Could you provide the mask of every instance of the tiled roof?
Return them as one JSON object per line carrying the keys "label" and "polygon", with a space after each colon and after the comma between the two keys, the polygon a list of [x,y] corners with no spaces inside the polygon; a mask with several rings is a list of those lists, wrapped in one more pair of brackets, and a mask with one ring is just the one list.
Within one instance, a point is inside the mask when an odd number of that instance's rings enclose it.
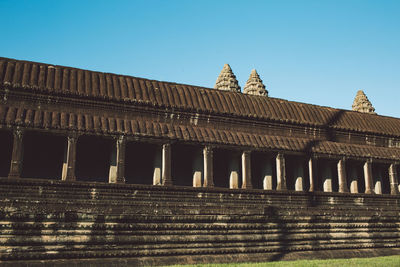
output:
{"label": "tiled roof", "polygon": [[4,58],[0,58],[0,86],[6,87],[12,90],[22,90],[46,94],[65,95],[77,97],[116,101],[154,106],[164,108],[179,108],[183,110],[224,115],[228,114],[239,117],[252,118],[281,122],[325,127],[394,136],[400,136],[400,119],[326,107],[289,101],[275,98],[242,94],[235,92],[225,91],[168,82],[163,82],[107,73],[97,72],[67,67],[30,62]]}
{"label": "tiled roof", "polygon": [[385,159],[400,159],[400,149],[340,143],[299,138],[267,135],[225,130],[220,130],[209,127],[201,127],[193,125],[173,125],[169,123],[157,122],[147,120],[129,119],[99,116],[88,114],[79,114],[68,112],[48,111],[29,109],[22,107],[10,107],[3,104],[0,108],[0,125],[8,125],[21,126],[39,129],[57,129],[70,131],[72,130],[86,133],[101,134],[119,134],[149,137],[156,138],[167,138],[174,140],[197,142],[213,144],[236,145],[264,149],[280,150],[310,153],[311,152],[335,155]]}

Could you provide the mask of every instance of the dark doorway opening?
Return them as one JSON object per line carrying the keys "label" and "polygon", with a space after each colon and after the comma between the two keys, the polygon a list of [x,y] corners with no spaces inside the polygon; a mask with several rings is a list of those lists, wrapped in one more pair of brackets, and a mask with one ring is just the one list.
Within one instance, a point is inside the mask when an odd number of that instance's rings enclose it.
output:
{"label": "dark doorway opening", "polygon": [[323,159],[319,159],[317,162],[318,165],[317,170],[317,181],[318,187],[317,187],[319,191],[324,191],[324,187],[325,177],[326,179],[329,175],[330,180],[331,178],[332,192],[338,192],[338,183],[337,162],[331,160]]}
{"label": "dark doorway opening", "polygon": [[338,192],[339,190],[338,176],[337,161],[328,161],[327,164],[330,168],[332,173],[332,192]]}
{"label": "dark doorway opening", "polygon": [[3,131],[3,129],[0,133],[0,177],[7,177],[9,173],[10,168],[12,151],[13,147],[13,139],[12,132],[8,131]]}
{"label": "dark doorway opening", "polygon": [[253,152],[251,155],[251,179],[253,188],[258,189],[264,189],[264,180],[266,176],[270,176],[272,184],[272,189],[276,189],[276,165],[275,158],[271,155],[266,153],[258,152]]}
{"label": "dark doorway opening", "polygon": [[[372,172],[373,182],[372,186],[375,191],[375,186],[378,181],[380,181],[381,185],[381,193],[384,194],[390,194],[390,184],[389,173],[388,168],[389,170],[389,166],[388,164],[374,163],[372,165]],[[377,193],[379,192],[374,192]]]}
{"label": "dark doorway opening", "polygon": [[359,179],[357,179],[358,189],[358,193],[365,193],[365,182],[363,166],[360,162],[354,161],[349,160],[346,164],[347,181],[349,190],[350,191],[351,182],[354,175]]}
{"label": "dark doorway opening", "polygon": [[214,152],[213,166],[214,166],[214,187],[230,188],[230,179],[231,169],[235,167],[238,171],[238,188],[241,188],[241,181],[242,179],[240,154],[236,152],[222,149],[216,149]]}
{"label": "dark doorway opening", "polygon": [[390,186],[389,169],[389,165],[382,164],[384,165],[381,166],[382,178],[382,194],[389,194],[391,193]]}
{"label": "dark doorway opening", "polygon": [[174,185],[189,186],[193,186],[193,177],[195,168],[196,160],[199,161],[200,156],[201,162],[197,162],[197,167],[201,172],[203,168],[202,169],[201,149],[194,146],[188,145],[181,145],[177,144],[172,147],[172,177]]}
{"label": "dark doorway opening", "polygon": [[126,150],[125,161],[126,159],[125,168],[125,175],[126,183],[131,184],[143,184],[152,185],[156,158],[158,157],[160,167],[161,169],[161,146],[153,144],[131,142],[127,144]]}
{"label": "dark doorway opening", "polygon": [[298,165],[296,161],[296,157],[292,156],[285,156],[285,164],[286,170],[285,168],[286,176],[286,186],[288,190],[295,190],[295,184],[296,180],[297,172]]}
{"label": "dark doorway opening", "polygon": [[66,137],[37,132],[25,132],[23,139],[23,157],[21,177],[30,178],[53,179],[60,180],[61,178],[62,168],[64,156],[64,151],[67,141]]}
{"label": "dark doorway opening", "polygon": [[112,144],[112,140],[96,136],[80,136],[77,143],[76,168],[76,176],[77,180],[97,182],[108,182],[110,163],[111,152]]}
{"label": "dark doorway opening", "polygon": [[309,175],[308,161],[306,161],[304,157],[295,155],[285,156],[286,160],[286,167],[287,189],[290,190],[296,190],[296,181],[298,177],[302,177],[302,191],[308,191],[310,186]]}
{"label": "dark doorway opening", "polygon": [[310,189],[310,176],[308,160],[303,159],[305,160],[302,161],[303,167],[304,176],[303,183],[303,190],[305,191],[309,191]]}

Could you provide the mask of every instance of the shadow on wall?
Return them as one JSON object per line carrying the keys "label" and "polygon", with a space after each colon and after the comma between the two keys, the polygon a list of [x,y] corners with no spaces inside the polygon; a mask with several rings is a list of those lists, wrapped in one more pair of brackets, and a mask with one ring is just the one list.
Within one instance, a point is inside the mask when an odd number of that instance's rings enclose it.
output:
{"label": "shadow on wall", "polygon": [[[7,253],[0,253],[0,260],[5,260],[28,259],[37,257],[38,253],[46,253],[46,243],[41,233],[45,228],[43,223],[46,219],[46,213],[36,213],[32,214],[24,213],[4,213],[0,216],[8,219],[10,227],[10,231],[8,239],[1,245],[13,247],[13,249]],[[3,226],[3,230],[7,230],[5,223]],[[20,236],[22,232],[24,236]]]}
{"label": "shadow on wall", "polygon": [[273,206],[269,206],[264,209],[265,222],[275,224],[278,232],[277,236],[278,246],[278,252],[271,257],[270,260],[273,261],[278,261],[282,259],[289,251],[290,245],[290,241],[288,237],[289,234],[285,219],[280,216],[279,212],[279,208],[277,208]]}
{"label": "shadow on wall", "polygon": [[[338,110],[338,111],[332,114],[321,127],[326,133],[327,140],[329,140],[333,141],[334,139],[334,134],[332,128],[331,130],[331,126],[335,125],[335,123],[341,119],[345,112],[344,110]],[[320,142],[320,140],[311,140],[304,146],[303,151],[303,152],[307,153],[311,153],[313,148],[317,146]]]}
{"label": "shadow on wall", "polygon": [[[399,201],[389,196],[384,204],[375,203],[374,198],[364,198],[356,208],[351,202],[345,205],[339,201],[344,198],[309,193],[308,203],[297,203],[298,199],[292,196],[279,202],[281,206],[256,206],[257,218],[245,216],[241,212],[227,220],[227,216],[217,216],[229,213],[226,208],[239,206],[231,206],[231,197],[227,201],[216,203],[214,207],[223,210],[211,217],[214,221],[202,220],[201,215],[182,220],[185,216],[170,216],[168,210],[163,214],[153,208],[149,208],[148,204],[136,205],[127,209],[128,203],[116,206],[115,196],[96,188],[86,188],[84,192],[71,195],[69,191],[43,191],[39,185],[35,190],[24,191],[20,194],[28,192],[34,201],[27,207],[24,201],[16,204],[13,210],[0,211],[0,219],[3,223],[2,231],[8,231],[3,237],[2,250],[9,249],[6,253],[0,254],[0,260],[56,258],[60,259],[90,257],[115,257],[119,254],[144,256],[148,253],[159,253],[163,246],[172,244],[184,247],[191,243],[197,246],[204,245],[219,254],[224,249],[211,243],[202,243],[202,234],[214,236],[213,230],[224,230],[222,239],[218,236],[211,238],[220,243],[233,237],[241,243],[246,242],[245,236],[239,237],[238,231],[229,231],[229,223],[248,223],[245,227],[253,232],[261,223],[265,232],[258,237],[263,247],[275,251],[269,259],[276,261],[286,258],[292,247],[329,254],[339,247],[356,253],[358,248],[396,247],[399,239],[397,234],[398,208],[395,204]],[[186,225],[205,224],[204,232],[200,233],[200,241],[188,237],[182,238],[187,232]],[[61,202],[56,206],[48,201],[49,192],[64,196],[66,202]],[[184,225],[184,231],[176,234],[170,232],[172,228],[163,228],[163,223]],[[236,199],[243,209],[254,207],[254,200]],[[293,213],[293,204],[300,206],[299,212]],[[175,200],[167,200],[174,208],[178,208]],[[149,228],[148,238],[142,234]],[[170,239],[165,239],[168,235],[175,236]],[[183,248],[182,256],[187,255]],[[208,257],[200,252],[199,256]],[[146,196],[150,202],[152,196]],[[223,226],[217,222],[224,222]],[[361,198],[355,195],[354,199]],[[64,203],[70,203],[67,207]]]}
{"label": "shadow on wall", "polygon": [[[287,225],[288,222],[285,217],[279,214],[279,208],[272,206],[270,206],[264,209],[265,218],[266,222],[275,224],[278,231],[277,242],[278,240],[278,252],[273,255],[270,259],[272,261],[281,261],[290,251],[291,247],[298,243],[292,239],[292,232],[295,233],[296,229]],[[329,220],[318,218],[321,216],[312,214],[310,219],[307,221],[308,225],[307,229],[313,229],[313,226],[318,223],[324,223],[327,225],[322,229],[326,232],[323,238],[324,241],[328,241],[332,239],[330,228]],[[321,248],[320,241],[322,235],[315,234],[312,230],[305,234],[304,240],[309,242],[309,243],[313,248],[313,250],[317,250]],[[318,205],[316,198],[311,198],[310,194],[310,206],[307,207],[314,207]]]}

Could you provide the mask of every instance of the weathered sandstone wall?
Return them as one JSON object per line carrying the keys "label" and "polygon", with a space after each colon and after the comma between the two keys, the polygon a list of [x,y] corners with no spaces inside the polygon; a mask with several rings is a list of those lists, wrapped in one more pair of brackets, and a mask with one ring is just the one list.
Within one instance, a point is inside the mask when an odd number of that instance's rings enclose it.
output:
{"label": "weathered sandstone wall", "polygon": [[400,253],[400,231],[399,200],[398,196],[336,193],[276,191],[156,186],[107,184],[0,178],[0,264],[23,267],[25,263],[79,266],[86,265],[154,265],[178,263],[281,260],[316,257],[320,258],[387,255]]}

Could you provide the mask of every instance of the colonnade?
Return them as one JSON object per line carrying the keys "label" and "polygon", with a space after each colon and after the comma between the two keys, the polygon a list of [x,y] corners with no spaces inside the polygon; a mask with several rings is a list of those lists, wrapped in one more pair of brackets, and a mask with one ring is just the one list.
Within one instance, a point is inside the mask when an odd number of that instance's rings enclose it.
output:
{"label": "colonnade", "polygon": [[[363,160],[363,182],[365,186],[365,192],[359,192],[358,184],[362,179],[353,167],[349,173],[346,169],[346,158],[337,158],[336,162],[337,174],[337,191],[341,193],[351,193],[382,194],[382,185],[383,177],[381,172],[374,180],[372,169],[372,159]],[[210,146],[204,146],[195,161],[192,178],[194,187],[214,187],[214,148]],[[262,164],[263,169],[261,178],[263,190],[288,190],[287,179],[286,155],[284,151],[275,153],[276,177],[273,176],[272,164],[268,163]],[[236,188],[249,189],[253,188],[252,181],[252,151],[246,150],[240,152],[241,163],[229,162],[229,184],[229,188]],[[123,135],[113,139],[109,170],[109,183],[125,183],[125,157],[127,140]],[[168,143],[160,144],[161,150],[154,161],[153,185],[171,186],[175,183],[172,176],[171,157],[172,144]],[[65,181],[75,181],[77,145],[79,136],[71,133],[67,138],[62,168],[61,179]],[[319,159],[311,156],[307,159],[308,164],[300,164],[293,170],[294,176],[294,191],[304,191],[306,167],[308,170],[309,187],[307,191],[317,191],[315,166]],[[23,130],[13,130],[13,144],[9,175],[10,179],[20,177],[23,164]],[[319,191],[333,192],[333,172],[330,166],[321,169],[319,180],[320,186]],[[387,162],[390,187],[390,194],[398,194],[399,190],[398,186],[396,162]]]}

